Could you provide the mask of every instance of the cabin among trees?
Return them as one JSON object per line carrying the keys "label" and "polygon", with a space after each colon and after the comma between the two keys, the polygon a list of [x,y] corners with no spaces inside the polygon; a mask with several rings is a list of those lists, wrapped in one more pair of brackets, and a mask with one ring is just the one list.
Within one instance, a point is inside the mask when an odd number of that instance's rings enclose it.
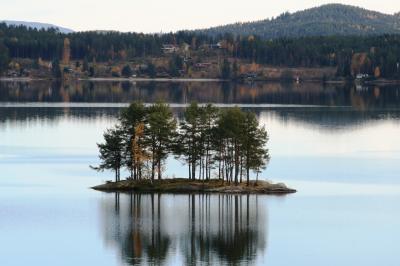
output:
{"label": "cabin among trees", "polygon": [[115,171],[115,182],[121,181],[121,169],[126,168],[130,174],[129,178],[133,180],[152,179],[162,179],[166,160],[168,156],[173,156],[187,165],[188,180],[209,180],[216,178],[231,183],[239,184],[246,180],[248,185],[250,180],[250,171],[256,173],[258,180],[258,175],[266,166],[270,158],[266,145],[268,138],[265,128],[260,126],[255,114],[243,111],[239,108],[219,109],[211,105],[200,106],[196,103],[192,103],[184,110],[183,119],[177,120],[167,104],[159,102],[149,106],[145,106],[141,103],[135,102],[121,112],[118,124],[104,133],[104,142],[98,145],[99,151],[100,165],[92,168],[98,171],[111,170]]}

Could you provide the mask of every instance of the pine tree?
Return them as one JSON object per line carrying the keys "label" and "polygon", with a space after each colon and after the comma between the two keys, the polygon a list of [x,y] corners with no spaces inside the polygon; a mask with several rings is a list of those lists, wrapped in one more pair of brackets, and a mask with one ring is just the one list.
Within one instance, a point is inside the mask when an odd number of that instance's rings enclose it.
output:
{"label": "pine tree", "polygon": [[153,63],[149,63],[146,71],[150,78],[155,78],[157,74],[157,71],[155,65]]}
{"label": "pine tree", "polygon": [[232,78],[236,80],[239,76],[239,68],[236,60],[235,60],[232,67]]}
{"label": "pine tree", "polygon": [[[124,141],[125,149],[124,164],[129,170],[131,174],[131,178],[136,179],[141,175],[138,164],[136,164],[135,156],[133,148],[134,141],[136,141],[136,144],[142,146],[143,136],[138,137],[136,134],[139,129],[138,126],[145,123],[146,111],[145,106],[140,102],[133,102],[130,106],[122,111],[120,117],[120,121],[121,125],[124,135]],[[141,136],[144,132],[140,132]]]}
{"label": "pine tree", "polygon": [[151,171],[151,177],[153,181],[155,178],[156,166],[157,168],[158,179],[162,179],[162,169],[161,169],[163,161],[167,158],[168,154],[172,151],[173,147],[174,140],[176,136],[176,121],[169,106],[167,104],[160,102],[148,107],[147,122],[147,126],[145,129],[146,141],[152,158],[151,159],[152,164]]}
{"label": "pine tree", "polygon": [[247,185],[249,185],[250,175],[250,170],[253,170],[257,172],[264,168],[269,160],[269,153],[265,146],[268,140],[268,135],[264,128],[259,128],[259,123],[254,113],[248,112],[245,114],[245,118],[243,126],[242,147],[244,155],[246,172]]}
{"label": "pine tree", "polygon": [[83,72],[85,72],[89,71],[89,65],[87,57],[85,57],[83,63],[83,67],[82,68]]}
{"label": "pine tree", "polygon": [[58,78],[57,79],[62,77],[62,73],[60,67],[59,60],[57,59],[52,62],[52,73],[54,78]]}
{"label": "pine tree", "polygon": [[94,77],[95,75],[95,70],[94,66],[90,66],[89,69],[89,73],[88,73],[90,77]]}
{"label": "pine tree", "polygon": [[238,182],[240,167],[241,141],[243,128],[244,114],[238,107],[234,107],[236,108],[231,108],[222,112],[218,120],[218,128],[221,140],[222,147],[221,148],[221,155],[223,163],[223,167],[225,172],[225,177],[228,182],[233,182],[233,181],[237,184]]}
{"label": "pine tree", "polygon": [[202,155],[204,158],[204,164],[202,164],[204,167],[203,173],[205,172],[206,179],[209,180],[211,179],[211,169],[213,165],[214,161],[212,156],[215,148],[213,145],[216,126],[216,122],[218,117],[218,109],[209,104],[202,108],[201,117],[201,125]]}
{"label": "pine tree", "polygon": [[131,158],[133,167],[136,174],[134,179],[142,179],[143,173],[142,174],[143,168],[143,167],[147,161],[149,161],[150,157],[149,154],[146,149],[146,146],[144,141],[145,137],[144,133],[145,125],[142,121],[135,128],[135,134],[132,138],[131,152],[133,156]]}
{"label": "pine tree", "polygon": [[227,79],[231,78],[231,66],[228,60],[226,59],[224,59],[221,69],[221,76],[223,79]]}
{"label": "pine tree", "polygon": [[190,106],[185,109],[184,116],[185,119],[182,122],[180,126],[179,145],[179,152],[180,156],[183,156],[188,164],[189,169],[189,179],[196,179],[196,168],[198,161],[201,157],[200,150],[200,140],[201,136],[200,127],[201,110],[197,103],[193,101]]}
{"label": "pine tree", "polygon": [[123,77],[131,77],[133,75],[133,71],[131,67],[129,65],[125,65],[122,69],[121,73]]}
{"label": "pine tree", "polygon": [[1,73],[7,69],[7,67],[9,60],[9,52],[7,47],[1,42],[0,43],[0,73]]}
{"label": "pine tree", "polygon": [[104,134],[104,143],[97,144],[99,149],[99,153],[100,153],[99,157],[101,161],[100,165],[97,167],[90,167],[98,171],[102,171],[111,169],[115,171],[115,182],[120,181],[120,170],[122,166],[124,149],[123,142],[123,132],[120,128],[108,129]]}

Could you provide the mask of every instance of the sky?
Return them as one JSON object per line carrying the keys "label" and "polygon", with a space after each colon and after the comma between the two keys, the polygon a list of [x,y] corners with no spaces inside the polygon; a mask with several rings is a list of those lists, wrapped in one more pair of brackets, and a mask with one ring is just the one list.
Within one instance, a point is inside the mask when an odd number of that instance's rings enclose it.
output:
{"label": "sky", "polygon": [[[17,20],[49,23],[79,31],[88,30],[110,30],[144,32],[166,32],[184,29],[197,29],[237,22],[251,21],[274,17],[286,11],[293,12],[334,2],[315,0],[247,0],[243,1],[231,0],[116,0],[109,1],[98,0],[0,0],[0,20]],[[338,3],[353,5],[390,14],[400,12],[400,1],[396,0],[347,0],[343,1],[334,1]]]}

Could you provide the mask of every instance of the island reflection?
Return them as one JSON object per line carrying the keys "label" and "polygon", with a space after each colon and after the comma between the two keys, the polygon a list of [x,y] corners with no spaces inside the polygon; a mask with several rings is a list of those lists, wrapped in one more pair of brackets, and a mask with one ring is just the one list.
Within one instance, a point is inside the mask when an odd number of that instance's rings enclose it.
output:
{"label": "island reflection", "polygon": [[156,194],[116,194],[106,194],[101,203],[101,218],[105,241],[108,246],[116,247],[123,261],[131,265],[145,264],[156,265],[170,264],[189,265],[203,264],[208,265],[219,265],[224,264],[233,265],[254,263],[258,257],[266,253],[268,228],[267,217],[267,208],[263,200],[259,200],[259,196],[253,195],[214,195],[204,194],[182,195]]}

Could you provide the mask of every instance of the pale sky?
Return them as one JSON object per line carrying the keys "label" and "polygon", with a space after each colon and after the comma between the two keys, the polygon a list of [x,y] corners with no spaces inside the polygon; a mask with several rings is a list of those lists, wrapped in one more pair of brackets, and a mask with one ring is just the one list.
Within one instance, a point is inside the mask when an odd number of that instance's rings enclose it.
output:
{"label": "pale sky", "polygon": [[[257,20],[274,17],[286,11],[294,12],[300,10],[333,2],[317,0],[245,0],[241,1],[235,0],[140,0],[65,0],[61,1],[55,0],[0,0],[0,20],[17,20],[50,23],[76,30],[111,30],[145,32],[165,32],[183,29],[195,29],[231,23]],[[360,6],[369,9],[392,14],[400,11],[400,1],[396,0],[346,0],[334,2]]]}

